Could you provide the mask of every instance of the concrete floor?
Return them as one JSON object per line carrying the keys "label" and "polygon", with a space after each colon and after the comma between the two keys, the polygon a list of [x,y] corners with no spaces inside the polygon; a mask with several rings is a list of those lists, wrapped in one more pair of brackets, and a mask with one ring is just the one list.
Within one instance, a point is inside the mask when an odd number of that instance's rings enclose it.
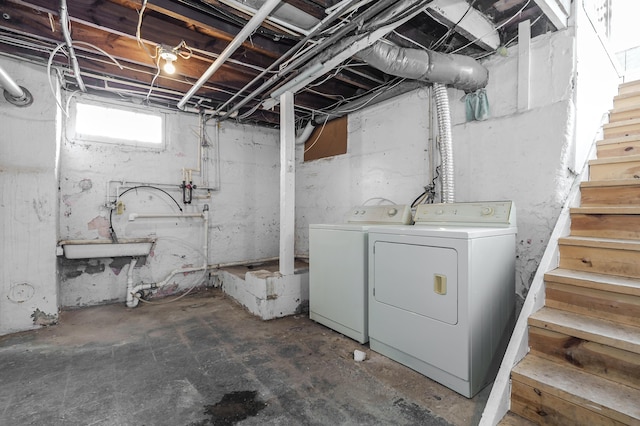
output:
{"label": "concrete floor", "polygon": [[[0,337],[0,424],[6,425],[251,425],[477,425],[489,392],[489,386],[473,399],[467,399],[413,371],[301,315],[266,321],[252,316],[218,289],[208,289],[170,304],[148,305],[129,310],[121,304],[95,307],[61,313],[59,325],[38,330]],[[365,350],[368,359],[358,363],[353,360],[353,349]]]}

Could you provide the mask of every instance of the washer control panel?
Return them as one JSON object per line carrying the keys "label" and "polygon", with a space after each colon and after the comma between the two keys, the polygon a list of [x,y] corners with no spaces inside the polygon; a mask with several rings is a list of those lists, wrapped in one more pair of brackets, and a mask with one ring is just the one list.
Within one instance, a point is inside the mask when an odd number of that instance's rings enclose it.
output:
{"label": "washer control panel", "polygon": [[357,206],[352,209],[348,216],[347,221],[349,223],[378,224],[402,224],[404,225],[412,223],[412,219],[410,206],[406,205],[377,205],[375,206]]}
{"label": "washer control panel", "polygon": [[416,224],[444,224],[482,226],[515,226],[515,208],[512,201],[503,201],[499,202],[446,203],[436,204],[421,204],[417,206],[415,217]]}

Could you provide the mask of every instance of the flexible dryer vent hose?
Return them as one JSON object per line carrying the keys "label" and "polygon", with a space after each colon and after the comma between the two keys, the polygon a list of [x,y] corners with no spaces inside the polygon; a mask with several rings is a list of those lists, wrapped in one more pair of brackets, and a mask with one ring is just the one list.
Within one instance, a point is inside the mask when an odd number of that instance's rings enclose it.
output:
{"label": "flexible dryer vent hose", "polygon": [[438,118],[438,124],[440,149],[442,168],[442,202],[447,203],[451,203],[455,202],[454,167],[451,126],[451,124],[448,95],[445,84],[435,83],[433,85]]}

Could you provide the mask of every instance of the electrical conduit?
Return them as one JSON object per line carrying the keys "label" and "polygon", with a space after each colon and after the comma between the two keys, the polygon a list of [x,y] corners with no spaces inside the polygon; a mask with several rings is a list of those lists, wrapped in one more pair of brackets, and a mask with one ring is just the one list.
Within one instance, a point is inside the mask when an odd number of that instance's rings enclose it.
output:
{"label": "electrical conduit", "polygon": [[69,31],[69,18],[66,0],[61,0],[60,11],[60,22],[63,34],[68,50],[69,56],[71,60],[74,73],[79,88],[82,92],[86,92],[86,88],[81,76],[80,69],[77,58],[75,54],[71,37]]}

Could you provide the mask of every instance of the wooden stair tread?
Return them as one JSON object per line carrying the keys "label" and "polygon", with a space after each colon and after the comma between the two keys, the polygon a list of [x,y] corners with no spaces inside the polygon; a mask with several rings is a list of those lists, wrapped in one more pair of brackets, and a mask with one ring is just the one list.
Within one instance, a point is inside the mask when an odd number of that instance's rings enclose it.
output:
{"label": "wooden stair tread", "polygon": [[640,92],[640,81],[636,80],[636,81],[625,83],[624,84],[619,86],[618,89],[618,93],[619,95],[623,94],[627,94],[636,93]]}
{"label": "wooden stair tread", "polygon": [[619,86],[619,90],[624,90],[631,87],[637,86],[639,91],[640,91],[640,79],[636,79],[638,80],[634,80],[622,83]]}
{"label": "wooden stair tread", "polygon": [[583,271],[579,271],[567,269],[558,268],[545,274],[545,280],[549,282],[554,282],[562,284],[571,285],[618,293],[640,296],[640,280],[636,279]]}
{"label": "wooden stair tread", "polygon": [[610,157],[595,159],[589,161],[589,165],[610,164],[619,163],[632,162],[636,161],[636,162],[640,161],[640,155],[627,155],[629,156]]}
{"label": "wooden stair tread", "polygon": [[499,426],[534,426],[538,424],[535,423],[510,411],[496,424]]}
{"label": "wooden stair tread", "polygon": [[633,251],[640,251],[640,241],[632,240],[616,239],[592,237],[585,237],[570,236],[566,237],[558,238],[558,244],[562,245],[591,247],[605,249],[615,249]]}
{"label": "wooden stair tread", "polygon": [[[640,104],[638,105],[626,107],[621,107],[613,108],[608,111],[611,113],[615,113],[626,112],[631,111],[640,110]],[[640,90],[637,92],[640,93]]]}
{"label": "wooden stair tread", "polygon": [[635,353],[640,354],[640,328],[633,326],[556,309],[544,307],[529,317],[529,325],[561,333],[582,339],[614,347]]}
{"label": "wooden stair tread", "polygon": [[635,215],[640,214],[640,206],[596,206],[592,207],[579,207],[571,208],[570,211],[573,214],[598,214],[621,215]]}
{"label": "wooden stair tread", "polygon": [[614,102],[617,100],[630,99],[628,98],[640,97],[640,91],[636,91],[632,92],[619,94],[614,96]]}
{"label": "wooden stair tread", "polygon": [[512,379],[536,388],[541,392],[552,394],[559,398],[581,406],[596,413],[626,424],[640,422],[640,390],[634,389],[567,366],[560,365],[529,353],[512,371]]}
{"label": "wooden stair tread", "polygon": [[639,186],[640,188],[640,179],[613,179],[611,180],[602,180],[584,181],[580,183],[581,188],[611,187],[622,186],[628,187]]}
{"label": "wooden stair tread", "polygon": [[601,146],[605,145],[614,144],[626,143],[640,141],[640,134],[632,134],[632,135],[607,138],[597,141],[597,146]]}
{"label": "wooden stair tread", "polygon": [[[640,124],[640,119],[636,118],[634,119],[628,119],[604,124],[603,127],[605,129],[613,129],[621,127],[623,127],[631,125],[636,125]],[[640,93],[637,95],[640,96]]]}

